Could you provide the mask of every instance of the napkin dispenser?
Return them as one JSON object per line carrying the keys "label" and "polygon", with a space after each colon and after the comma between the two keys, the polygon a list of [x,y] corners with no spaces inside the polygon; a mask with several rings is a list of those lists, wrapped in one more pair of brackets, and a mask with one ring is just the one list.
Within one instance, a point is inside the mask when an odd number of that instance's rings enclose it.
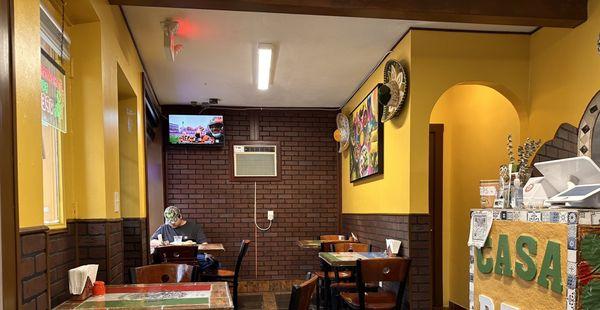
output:
{"label": "napkin dispenser", "polygon": [[71,294],[74,295],[73,300],[84,300],[91,296],[93,292],[93,284],[96,280],[97,272],[99,265],[95,264],[88,264],[90,265],[85,265],[69,270],[69,289]]}
{"label": "napkin dispenser", "polygon": [[73,295],[72,300],[79,301],[83,301],[92,296],[93,294],[93,285],[89,276],[86,280],[82,293]]}

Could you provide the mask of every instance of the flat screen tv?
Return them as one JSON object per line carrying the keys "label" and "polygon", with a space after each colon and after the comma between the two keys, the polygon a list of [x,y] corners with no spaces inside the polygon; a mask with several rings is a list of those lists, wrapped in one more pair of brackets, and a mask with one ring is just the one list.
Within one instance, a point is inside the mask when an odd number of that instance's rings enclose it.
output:
{"label": "flat screen tv", "polygon": [[181,115],[171,114],[169,117],[169,144],[174,145],[224,145],[224,130],[223,115]]}

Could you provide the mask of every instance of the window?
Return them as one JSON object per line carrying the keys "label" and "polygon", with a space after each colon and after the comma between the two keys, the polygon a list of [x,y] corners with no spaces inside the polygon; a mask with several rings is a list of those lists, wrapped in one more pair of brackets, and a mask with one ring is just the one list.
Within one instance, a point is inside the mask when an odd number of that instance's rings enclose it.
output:
{"label": "window", "polygon": [[57,224],[61,223],[62,206],[61,171],[61,140],[60,133],[55,127],[44,124],[42,125],[43,157],[43,197],[44,219],[44,223],[48,225]]}
{"label": "window", "polygon": [[41,85],[42,133],[43,192],[43,202],[44,224],[49,225],[63,224],[62,173],[61,142],[62,134],[67,132],[66,113],[66,78],[65,71],[62,66],[64,61],[69,59],[70,40],[63,30],[64,20],[58,20],[51,15],[44,5],[40,3],[41,45]]}

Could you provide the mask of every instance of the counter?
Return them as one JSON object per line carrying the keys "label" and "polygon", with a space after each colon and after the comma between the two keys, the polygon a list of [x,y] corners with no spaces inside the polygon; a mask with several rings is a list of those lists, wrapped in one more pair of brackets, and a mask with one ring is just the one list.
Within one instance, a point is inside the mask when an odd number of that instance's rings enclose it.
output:
{"label": "counter", "polygon": [[600,210],[580,209],[525,210],[477,209],[472,212],[491,212],[493,216],[492,226],[484,247],[480,249],[470,246],[470,283],[469,287],[470,309],[521,309],[600,309]]}

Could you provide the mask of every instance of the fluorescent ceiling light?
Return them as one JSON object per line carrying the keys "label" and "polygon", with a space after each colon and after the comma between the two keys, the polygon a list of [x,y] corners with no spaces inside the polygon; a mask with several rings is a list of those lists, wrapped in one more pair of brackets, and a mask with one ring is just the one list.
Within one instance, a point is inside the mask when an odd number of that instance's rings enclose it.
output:
{"label": "fluorescent ceiling light", "polygon": [[270,82],[271,69],[272,61],[273,48],[271,44],[258,44],[258,69],[257,86],[259,90],[266,90],[269,88]]}

